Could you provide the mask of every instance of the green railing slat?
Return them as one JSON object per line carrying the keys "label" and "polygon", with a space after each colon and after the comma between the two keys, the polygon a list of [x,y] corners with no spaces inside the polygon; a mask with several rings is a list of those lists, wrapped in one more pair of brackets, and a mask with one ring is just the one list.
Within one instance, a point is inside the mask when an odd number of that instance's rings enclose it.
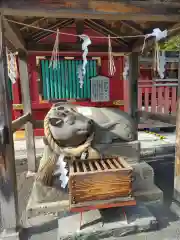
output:
{"label": "green railing slat", "polygon": [[90,79],[95,76],[97,75],[97,71],[96,67],[97,63],[96,60],[88,60],[88,62],[86,68],[86,74],[84,78],[84,82],[82,90],[80,87],[77,71],[79,66],[82,66],[83,62],[82,60],[60,60],[59,59],[57,68],[53,69],[52,65],[49,69],[49,60],[41,60],[41,67],[43,87],[43,98],[48,100],[53,99],[70,99],[74,98],[79,99],[86,99],[91,97],[91,88]]}
{"label": "green railing slat", "polygon": [[72,63],[71,65],[72,61],[73,60],[69,60],[67,61],[68,65],[68,72],[69,86],[69,98],[72,99],[73,97],[73,86],[72,77],[72,73],[71,68],[72,70]]}
{"label": "green railing slat", "polygon": [[50,81],[51,95],[51,99],[54,99],[55,97],[54,90],[55,92],[54,85],[54,76],[53,72],[54,72],[53,66],[52,66],[49,68],[50,72]]}
{"label": "green railing slat", "polygon": [[54,98],[57,99],[58,99],[59,95],[58,97],[58,83],[57,74],[57,70],[58,66],[57,68],[53,69],[53,76],[54,90]]}
{"label": "green railing slat", "polygon": [[62,60],[60,60],[61,66],[61,74],[62,88],[62,99],[65,99],[66,97],[66,89],[65,80],[65,76],[64,61]]}
{"label": "green railing slat", "polygon": [[76,84],[77,96],[76,96],[78,100],[80,98],[80,94],[79,91],[80,93],[79,88],[79,83],[78,72],[79,62],[77,59],[75,62],[76,70],[75,68],[76,73],[75,71],[76,75],[76,82],[75,80]]}
{"label": "green railing slat", "polygon": [[73,93],[73,98],[76,98],[77,94],[76,87],[76,74],[75,65],[75,61],[71,61],[72,67],[72,79]]}
{"label": "green railing slat", "polygon": [[87,83],[86,82],[87,86],[87,93],[86,91],[87,96],[85,97],[90,98],[91,98],[91,94],[90,89],[91,91],[90,87],[91,89],[90,78],[90,61],[88,61],[87,67],[87,71],[86,75]]}
{"label": "green railing slat", "polygon": [[57,75],[58,89],[58,99],[61,99],[62,97],[62,92],[61,94],[62,90],[61,82],[60,75],[61,71],[60,66],[60,61],[58,61]]}
{"label": "green railing slat", "polygon": [[43,99],[47,99],[47,87],[45,81],[46,81],[45,66],[45,62],[43,59],[41,62],[41,68],[42,78],[43,92]]}
{"label": "green railing slat", "polygon": [[92,60],[93,64],[93,75],[94,73],[93,77],[95,77],[97,74],[97,67],[96,69],[97,64],[96,60]]}
{"label": "green railing slat", "polygon": [[46,85],[47,93],[47,99],[48,101],[51,97],[50,90],[50,84],[49,69],[49,62],[47,59],[45,62],[45,81],[44,81]]}
{"label": "green railing slat", "polygon": [[12,86],[12,82],[8,77],[8,88],[9,96],[10,100],[13,100],[13,95]]}

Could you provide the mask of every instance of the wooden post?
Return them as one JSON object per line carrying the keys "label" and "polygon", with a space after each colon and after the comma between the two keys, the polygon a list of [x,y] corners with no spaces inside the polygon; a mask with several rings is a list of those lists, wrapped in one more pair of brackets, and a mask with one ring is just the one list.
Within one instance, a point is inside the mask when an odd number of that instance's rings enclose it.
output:
{"label": "wooden post", "polygon": [[174,199],[179,202],[180,202],[180,52],[179,55],[179,59],[178,76],[178,89],[177,100],[176,117],[176,153],[175,157],[174,174]]}
{"label": "wooden post", "polygon": [[12,129],[11,125],[12,121],[11,114],[12,108],[8,92],[8,79],[7,68],[6,49],[4,35],[3,17],[0,14],[0,156],[1,154],[0,161],[0,223],[3,229],[3,233],[0,237],[0,239],[19,239],[19,235],[18,231],[19,223],[18,205],[17,196],[16,173],[15,166],[14,147]]}
{"label": "wooden post", "polygon": [[137,131],[137,138],[138,136],[138,120],[139,122],[138,115],[138,86],[139,70],[138,53],[139,52],[132,52],[129,57],[129,112],[131,116],[134,120],[136,125]]}
{"label": "wooden post", "polygon": [[[32,114],[31,104],[30,89],[29,79],[27,61],[27,57],[25,53],[21,52],[19,54],[19,67],[20,79],[21,87],[22,101],[23,105],[24,113],[25,114],[29,113]],[[36,170],[36,159],[35,142],[34,137],[33,124],[30,122],[29,122],[25,124],[26,145],[27,149],[28,172],[35,172]]]}

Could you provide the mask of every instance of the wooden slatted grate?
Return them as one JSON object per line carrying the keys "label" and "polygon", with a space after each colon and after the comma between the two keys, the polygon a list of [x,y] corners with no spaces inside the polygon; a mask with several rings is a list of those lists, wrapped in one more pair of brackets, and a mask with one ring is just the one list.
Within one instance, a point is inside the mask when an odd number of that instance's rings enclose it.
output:
{"label": "wooden slatted grate", "polygon": [[94,172],[101,171],[105,171],[119,169],[126,168],[130,168],[130,167],[125,161],[122,157],[122,159],[118,158],[106,158],[108,159],[98,160],[80,161],[75,161],[71,166],[71,173],[74,172],[74,173],[89,172],[93,171]]}

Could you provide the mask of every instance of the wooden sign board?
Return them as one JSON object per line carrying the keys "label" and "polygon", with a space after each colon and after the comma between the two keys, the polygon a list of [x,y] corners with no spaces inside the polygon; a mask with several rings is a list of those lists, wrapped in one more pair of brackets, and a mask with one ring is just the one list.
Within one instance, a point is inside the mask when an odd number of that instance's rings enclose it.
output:
{"label": "wooden sign board", "polygon": [[109,93],[110,89],[109,82],[109,78],[102,76],[96,76],[98,77],[91,78],[91,102],[108,102],[110,99]]}

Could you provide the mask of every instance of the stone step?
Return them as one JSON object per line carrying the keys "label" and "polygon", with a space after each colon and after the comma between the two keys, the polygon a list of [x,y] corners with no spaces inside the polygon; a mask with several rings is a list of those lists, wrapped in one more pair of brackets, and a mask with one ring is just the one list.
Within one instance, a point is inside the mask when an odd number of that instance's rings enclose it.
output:
{"label": "stone step", "polygon": [[154,171],[152,167],[144,161],[143,161],[132,165],[131,165],[133,168],[133,175],[134,179],[133,186],[134,189],[138,188],[139,184],[144,183],[142,182],[146,182],[149,184],[147,185],[155,183],[154,182]]}
{"label": "stone step", "polygon": [[144,202],[153,202],[157,201],[161,203],[163,202],[163,194],[162,190],[158,188],[155,184],[150,184],[148,185],[145,183],[140,186],[139,185],[139,189],[136,189],[134,192],[134,197],[135,197],[137,201]]}
{"label": "stone step", "polygon": [[[137,206],[129,207],[117,208],[113,208],[99,211],[97,210],[83,212],[82,216],[82,220],[81,229],[80,228],[80,215],[79,213],[68,216],[58,219],[58,240],[85,239],[102,239],[106,238],[113,237],[113,239],[118,239],[123,236],[134,233],[151,230],[156,230],[158,226],[156,218],[152,214],[145,205],[141,204],[137,204]],[[68,229],[67,226],[72,226]]]}

